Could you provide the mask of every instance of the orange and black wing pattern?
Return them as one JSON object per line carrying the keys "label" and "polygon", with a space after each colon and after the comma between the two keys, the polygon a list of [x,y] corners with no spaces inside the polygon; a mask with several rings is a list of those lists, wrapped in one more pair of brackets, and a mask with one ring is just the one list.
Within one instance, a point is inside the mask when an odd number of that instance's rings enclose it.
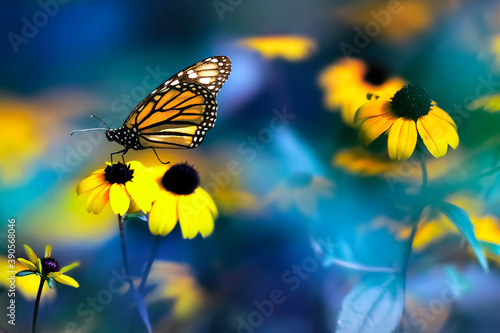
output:
{"label": "orange and black wing pattern", "polygon": [[216,56],[201,61],[176,74],[156,89],[137,106],[124,123],[123,127],[131,134],[137,135],[138,143],[133,149],[156,148],[195,148],[202,142],[207,131],[213,127],[217,116],[217,109],[216,96],[231,72],[231,63],[229,58],[224,56]]}

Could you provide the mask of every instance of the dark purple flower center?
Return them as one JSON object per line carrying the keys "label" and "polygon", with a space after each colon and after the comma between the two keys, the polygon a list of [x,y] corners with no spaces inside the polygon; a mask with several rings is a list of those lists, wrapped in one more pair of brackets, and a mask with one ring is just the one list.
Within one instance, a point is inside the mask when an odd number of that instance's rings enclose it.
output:
{"label": "dark purple flower center", "polygon": [[110,165],[105,168],[105,177],[106,181],[113,184],[116,183],[124,184],[129,181],[133,179],[134,170],[130,168],[130,164],[126,165],[120,162]]}
{"label": "dark purple flower center", "polygon": [[372,85],[373,85],[377,86],[382,84],[388,79],[389,75],[387,70],[381,66],[375,63],[367,63],[368,67],[366,72],[363,78],[364,81]]}
{"label": "dark purple flower center", "polygon": [[432,102],[426,90],[419,86],[409,84],[400,89],[392,98],[391,104],[393,109],[399,117],[403,117],[415,120],[428,114],[431,110]]}
{"label": "dark purple flower center", "polygon": [[61,268],[58,262],[54,259],[50,257],[46,258],[41,259],[42,272],[45,274],[47,274],[53,272],[58,272],[60,269]]}
{"label": "dark purple flower center", "polygon": [[174,165],[167,170],[164,175],[162,179],[162,184],[167,191],[180,195],[187,195],[193,193],[200,184],[200,180],[198,172],[191,166],[186,163],[180,163]]}

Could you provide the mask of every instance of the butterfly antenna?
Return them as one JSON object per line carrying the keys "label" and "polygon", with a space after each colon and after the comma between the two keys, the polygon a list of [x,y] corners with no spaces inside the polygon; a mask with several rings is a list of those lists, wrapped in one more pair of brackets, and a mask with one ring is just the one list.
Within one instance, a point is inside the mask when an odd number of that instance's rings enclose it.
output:
{"label": "butterfly antenna", "polygon": [[105,125],[109,131],[110,128],[105,122],[98,117],[94,115],[91,115],[91,118],[95,118]]}
{"label": "butterfly antenna", "polygon": [[106,128],[90,128],[90,129],[74,130],[72,131],[70,135],[72,135],[76,132],[84,132],[96,130],[106,130]]}
{"label": "butterfly antenna", "polygon": [[169,162],[163,162],[159,157],[159,156],[154,148],[155,147],[151,147],[155,154],[157,158],[160,162],[161,163],[165,165],[166,165],[170,164],[170,160]]}

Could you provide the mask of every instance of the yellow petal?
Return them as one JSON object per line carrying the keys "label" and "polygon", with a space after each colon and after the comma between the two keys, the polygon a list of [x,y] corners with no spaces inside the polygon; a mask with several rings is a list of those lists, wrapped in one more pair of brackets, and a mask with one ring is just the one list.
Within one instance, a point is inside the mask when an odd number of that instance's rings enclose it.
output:
{"label": "yellow petal", "polygon": [[214,216],[215,217],[219,216],[218,215],[218,211],[216,206],[215,203],[212,198],[203,188],[199,187],[195,190],[195,194],[199,196],[203,202],[207,205]]}
{"label": "yellow petal", "polygon": [[95,214],[99,214],[104,208],[109,200],[109,193],[110,185],[106,182],[99,187],[93,190],[87,200],[87,211]]}
{"label": "yellow petal", "polygon": [[80,264],[79,262],[75,262],[73,263],[62,268],[61,268],[59,272],[62,273],[64,273],[74,268],[79,266]]}
{"label": "yellow petal", "polygon": [[366,103],[361,106],[357,111],[355,117],[355,122],[361,121],[366,118],[379,116],[384,115],[388,113],[393,113],[390,105],[390,101],[382,99],[377,100],[373,100]]}
{"label": "yellow petal", "polygon": [[388,130],[397,118],[390,114],[386,114],[381,116],[367,118],[363,123],[360,129],[360,138],[366,146],[372,142],[382,134]]}
{"label": "yellow petal", "polygon": [[449,114],[442,109],[436,106],[434,102],[431,110],[429,113],[434,115],[434,116],[438,117],[447,122],[451,124],[455,129],[457,128],[455,123]]}
{"label": "yellow petal", "polygon": [[37,267],[30,261],[22,258],[18,258],[18,260],[21,264],[27,268],[32,271],[37,271]]}
{"label": "yellow petal", "polygon": [[77,195],[79,195],[83,193],[93,189],[97,187],[105,182],[104,173],[97,173],[91,175],[83,180],[83,181],[79,183],[76,189]]}
{"label": "yellow petal", "polygon": [[151,209],[151,204],[156,198],[158,194],[159,189],[158,185],[152,178],[145,176],[134,176],[133,180],[126,183],[126,187],[127,191],[143,212],[149,212]]}
{"label": "yellow petal", "polygon": [[27,245],[24,245],[24,248],[27,254],[30,261],[34,264],[36,264],[38,258],[37,257],[33,250]]}
{"label": "yellow petal", "polygon": [[131,166],[129,167],[134,170],[134,176],[138,174],[140,175],[143,174],[148,173],[147,169],[141,162],[137,161],[130,161],[130,162],[126,164]]}
{"label": "yellow petal", "polygon": [[179,199],[179,221],[184,239],[185,238],[193,239],[200,231],[204,237],[208,236],[212,231],[214,226],[213,223],[213,216],[208,206],[200,204],[200,201],[197,195],[194,194],[190,195],[181,195]]}
{"label": "yellow petal", "polygon": [[404,159],[408,159],[414,151],[416,145],[417,139],[417,131],[415,122],[411,119],[400,117],[394,123],[391,128],[389,132],[388,141],[388,150],[390,158],[399,160]]}
{"label": "yellow petal", "polygon": [[109,200],[113,213],[116,214],[124,215],[127,211],[130,205],[130,197],[123,184],[116,183],[111,185],[109,192]]}
{"label": "yellow petal", "polygon": [[42,268],[41,261],[38,257],[36,264],[37,267],[37,271],[41,273],[42,272]]}
{"label": "yellow petal", "polygon": [[156,235],[165,236],[171,232],[175,226],[178,219],[178,214],[177,212],[178,208],[179,196],[178,196],[166,191],[161,191],[157,199],[154,203],[151,209],[149,216],[149,227],[152,234]]}
{"label": "yellow petal", "polygon": [[49,258],[51,254],[51,246],[49,245],[47,245],[45,249],[45,253],[44,258]]}
{"label": "yellow petal", "polygon": [[55,280],[60,283],[74,287],[74,288],[78,288],[79,286],[78,282],[72,278],[68,276],[62,274],[54,278]]}
{"label": "yellow petal", "polygon": [[419,133],[425,145],[433,156],[437,158],[446,155],[448,144],[455,148],[457,147],[459,139],[455,129],[451,124],[431,114],[418,119],[417,124],[418,133]]}

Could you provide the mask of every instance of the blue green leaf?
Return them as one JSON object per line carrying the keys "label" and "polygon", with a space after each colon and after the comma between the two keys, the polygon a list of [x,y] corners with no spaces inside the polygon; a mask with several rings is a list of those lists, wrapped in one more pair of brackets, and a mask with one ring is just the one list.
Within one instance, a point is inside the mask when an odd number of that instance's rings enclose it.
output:
{"label": "blue green leaf", "polygon": [[28,270],[22,270],[24,271],[20,271],[14,275],[20,277],[27,276],[33,274],[35,274],[35,272]]}
{"label": "blue green leaf", "polygon": [[500,256],[500,245],[494,243],[483,241],[479,241],[479,242],[484,250],[495,255]]}
{"label": "blue green leaf", "polygon": [[336,333],[345,333],[358,332],[367,333],[374,332],[378,333],[394,331],[400,320],[403,308],[403,294],[402,281],[399,275],[381,273],[372,275],[355,286],[346,297],[342,303],[342,307],[337,324]]}
{"label": "blue green leaf", "polygon": [[467,212],[461,208],[455,205],[448,203],[443,203],[438,207],[450,220],[456,227],[460,232],[466,239],[472,248],[476,255],[484,271],[488,273],[488,263],[485,256],[481,246],[475,235],[474,227]]}

